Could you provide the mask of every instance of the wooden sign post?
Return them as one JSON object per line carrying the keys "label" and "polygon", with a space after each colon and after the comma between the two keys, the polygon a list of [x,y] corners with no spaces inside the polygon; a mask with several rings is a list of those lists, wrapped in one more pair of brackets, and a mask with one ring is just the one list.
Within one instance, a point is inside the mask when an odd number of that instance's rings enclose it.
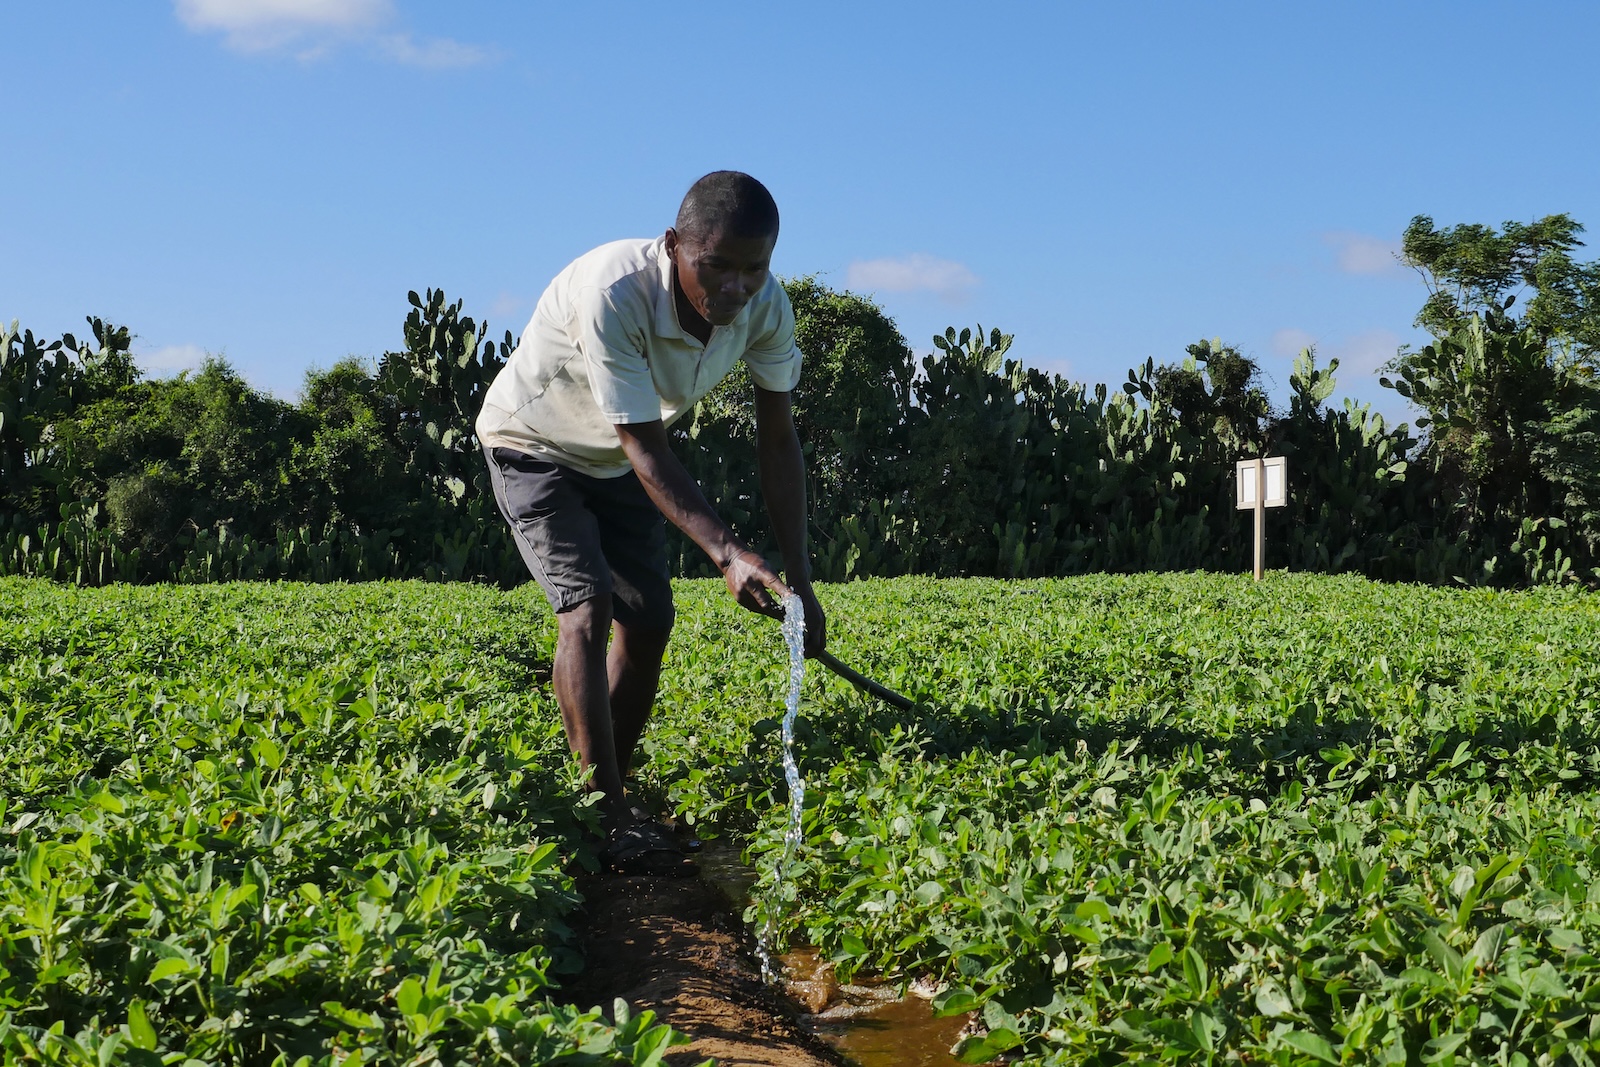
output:
{"label": "wooden sign post", "polygon": [[1236,465],[1236,509],[1254,511],[1254,578],[1259,581],[1263,577],[1264,561],[1264,515],[1266,507],[1281,507],[1287,503],[1287,481],[1286,460],[1282,456],[1239,461]]}

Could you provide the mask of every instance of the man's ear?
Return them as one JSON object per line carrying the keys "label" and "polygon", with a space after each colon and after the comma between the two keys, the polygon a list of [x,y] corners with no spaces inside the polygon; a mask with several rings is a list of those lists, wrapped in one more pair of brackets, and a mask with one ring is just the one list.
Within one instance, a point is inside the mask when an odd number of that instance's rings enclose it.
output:
{"label": "man's ear", "polygon": [[679,242],[679,236],[675,228],[669,226],[664,235],[665,249],[668,253],[669,257],[675,257]]}

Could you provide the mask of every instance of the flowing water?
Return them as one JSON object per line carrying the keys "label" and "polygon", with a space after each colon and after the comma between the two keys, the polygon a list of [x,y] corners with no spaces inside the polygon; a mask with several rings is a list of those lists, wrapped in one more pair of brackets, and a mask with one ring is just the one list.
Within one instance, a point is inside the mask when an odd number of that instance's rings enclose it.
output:
{"label": "flowing water", "polygon": [[805,672],[804,642],[805,624],[803,603],[799,596],[792,594],[784,599],[785,615],[781,629],[789,655],[789,686],[781,732],[783,747],[783,765],[790,798],[789,826],[784,839],[784,848],[776,866],[773,893],[774,904],[760,932],[756,947],[763,980],[771,983],[777,976],[770,949],[771,937],[777,918],[777,906],[783,899],[782,891],[789,861],[799,844],[802,836],[802,817],[805,788],[794,754],[794,729]]}
{"label": "flowing water", "polygon": [[[806,1029],[841,1052],[854,1067],[955,1067],[959,1062],[951,1052],[970,1016],[936,1018],[926,997],[932,990],[900,992],[897,987],[865,979],[841,985],[816,949],[802,945],[771,961],[771,966],[802,1013],[799,1020]],[[748,906],[758,882],[757,871],[745,862],[741,848],[731,840],[711,838],[697,859],[703,878],[723,894],[736,915]]]}
{"label": "flowing water", "polygon": [[[803,605],[798,595],[784,599],[785,616],[782,631],[789,654],[789,687],[782,727],[783,765],[789,792],[789,824],[775,872],[772,901],[754,947],[766,982],[784,981],[789,992],[806,1005],[808,1028],[839,1050],[857,1067],[944,1067],[959,1062],[949,1053],[967,1017],[935,1018],[927,1001],[920,996],[899,994],[889,987],[875,984],[838,984],[813,949],[800,948],[777,960],[772,956],[771,943],[780,908],[789,864],[801,841],[805,786],[794,755],[794,729],[805,671]],[[703,876],[726,894],[731,904],[742,908],[757,881],[755,871],[744,864],[738,848],[710,841],[700,860]]]}
{"label": "flowing water", "polygon": [[[789,646],[789,694],[784,701],[784,781],[789,782],[789,832],[784,833],[784,853],[779,857],[773,880],[774,898],[783,901],[782,890],[789,859],[800,846],[800,815],[805,807],[805,780],[800,775],[800,766],[795,761],[795,717],[800,711],[800,688],[805,682],[805,605],[791,592],[784,600],[784,645]],[[779,917],[769,914],[755,943],[755,955],[762,963],[762,981],[771,982],[778,980],[778,969],[774,968],[770,940]]]}

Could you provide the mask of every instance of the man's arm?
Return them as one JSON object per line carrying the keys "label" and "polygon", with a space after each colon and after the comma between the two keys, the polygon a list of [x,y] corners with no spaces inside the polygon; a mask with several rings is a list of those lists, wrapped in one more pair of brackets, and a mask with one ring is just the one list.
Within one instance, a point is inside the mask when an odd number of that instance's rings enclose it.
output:
{"label": "man's arm", "polygon": [[826,641],[825,616],[812,588],[807,537],[808,518],[803,454],[793,419],[791,393],[755,388],[755,400],[759,466],[763,497],[784,564],[784,575],[791,589],[802,598],[806,616],[806,651],[812,656],[824,650]]}
{"label": "man's arm", "polygon": [[712,509],[696,483],[672,451],[662,421],[615,425],[621,445],[647,494],[666,518],[692,539],[722,571],[729,590],[743,607],[756,612],[783,618],[781,599],[791,591],[760,555],[743,543]]}

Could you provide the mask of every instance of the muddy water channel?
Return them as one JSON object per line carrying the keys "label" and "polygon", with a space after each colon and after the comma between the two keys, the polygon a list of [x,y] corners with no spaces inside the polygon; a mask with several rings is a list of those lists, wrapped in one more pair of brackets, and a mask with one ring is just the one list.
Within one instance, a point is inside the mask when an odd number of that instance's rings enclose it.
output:
{"label": "muddy water channel", "polygon": [[[799,1019],[808,1031],[837,1050],[858,1067],[951,1067],[959,1062],[949,1053],[967,1022],[966,1016],[935,1018],[928,1000],[914,992],[901,996],[898,987],[868,982],[841,984],[833,979],[831,966],[811,948],[800,948],[778,957],[784,990],[807,1012]],[[739,848],[724,842],[710,840],[697,858],[704,880],[716,887],[739,912],[748,904],[756,878],[755,871],[743,863]]]}

